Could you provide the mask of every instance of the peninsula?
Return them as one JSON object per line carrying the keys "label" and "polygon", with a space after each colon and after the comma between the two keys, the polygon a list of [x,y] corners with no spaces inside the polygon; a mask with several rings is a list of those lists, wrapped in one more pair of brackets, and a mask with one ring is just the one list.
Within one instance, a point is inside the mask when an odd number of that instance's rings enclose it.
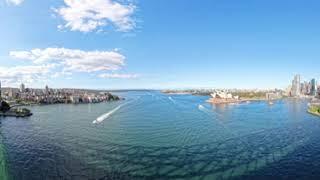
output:
{"label": "peninsula", "polygon": [[317,116],[320,116],[320,106],[310,106],[308,110],[309,113]]}
{"label": "peninsula", "polygon": [[24,117],[31,116],[32,114],[30,110],[25,108],[14,108],[10,107],[10,106],[6,101],[2,100],[0,100],[0,116],[4,116],[19,117]]}
{"label": "peninsula", "polygon": [[281,90],[277,89],[271,90],[246,89],[189,89],[187,90],[166,90],[162,91],[163,93],[170,94],[187,94],[203,96],[210,96],[210,97],[207,101],[208,103],[217,104],[237,103],[251,101],[270,101],[282,98],[282,97],[286,96],[285,92]]}
{"label": "peninsula", "polygon": [[34,105],[60,104],[76,104],[93,103],[97,103],[109,101],[115,101],[123,99],[118,96],[111,93],[107,91],[98,90],[78,89],[65,88],[61,89],[54,89],[47,86],[44,89],[26,88],[24,84],[21,84],[19,89],[17,88],[1,88],[0,94],[2,99],[9,103],[13,107],[17,106]]}
{"label": "peninsula", "polygon": [[315,98],[313,99],[312,99],[310,103],[307,105],[309,105],[308,112],[309,113],[316,116],[320,116],[320,100]]}

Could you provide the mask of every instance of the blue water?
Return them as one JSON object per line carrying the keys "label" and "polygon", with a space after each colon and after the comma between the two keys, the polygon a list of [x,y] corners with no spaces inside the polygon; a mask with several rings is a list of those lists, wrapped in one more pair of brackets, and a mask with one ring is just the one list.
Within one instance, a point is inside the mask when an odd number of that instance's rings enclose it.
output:
{"label": "blue water", "polygon": [[[204,96],[180,95],[168,95],[155,91],[138,91],[134,92],[118,93],[127,99],[123,101],[95,104],[73,105],[54,105],[29,107],[35,115],[26,119],[12,118],[2,118],[0,128],[6,152],[8,170],[11,177],[18,180],[55,179],[203,179],[234,179],[270,177],[285,178],[307,178],[320,176],[320,118],[307,114],[307,102],[298,100],[280,100],[271,106],[262,101],[248,103],[224,105],[211,105],[205,102],[209,98]],[[99,123],[92,123],[100,117]]]}

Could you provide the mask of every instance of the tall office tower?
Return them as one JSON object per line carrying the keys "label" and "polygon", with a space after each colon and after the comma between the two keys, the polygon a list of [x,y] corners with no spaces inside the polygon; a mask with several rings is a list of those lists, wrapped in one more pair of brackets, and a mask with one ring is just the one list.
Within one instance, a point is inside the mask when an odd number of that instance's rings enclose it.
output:
{"label": "tall office tower", "polygon": [[312,96],[316,96],[317,92],[317,84],[315,79],[312,79],[310,83],[311,83],[311,94]]}
{"label": "tall office tower", "polygon": [[311,82],[308,83],[307,94],[310,95],[311,93]]}
{"label": "tall office tower", "polygon": [[45,87],[45,94],[48,95],[49,93],[49,88],[47,84]]}
{"label": "tall office tower", "polygon": [[20,91],[21,93],[25,92],[25,86],[22,82],[20,86]]}
{"label": "tall office tower", "polygon": [[300,79],[300,75],[295,75],[294,80],[292,82],[292,88],[291,95],[295,97],[296,97],[300,96],[301,92],[301,86]]}
{"label": "tall office tower", "polygon": [[304,83],[301,83],[301,94],[303,95],[307,95],[308,93],[308,89],[309,83],[305,81]]}

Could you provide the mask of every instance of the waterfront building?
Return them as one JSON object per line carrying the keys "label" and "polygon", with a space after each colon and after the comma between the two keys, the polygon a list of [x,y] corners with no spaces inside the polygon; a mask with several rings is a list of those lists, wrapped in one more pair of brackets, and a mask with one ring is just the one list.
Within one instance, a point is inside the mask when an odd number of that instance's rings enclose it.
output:
{"label": "waterfront building", "polygon": [[280,92],[267,92],[266,95],[266,100],[270,100],[268,101],[277,99],[281,98],[282,94],[281,96]]}
{"label": "waterfront building", "polygon": [[284,90],[283,95],[286,96],[290,96],[291,94],[292,86],[290,85]]}
{"label": "waterfront building", "polygon": [[80,97],[78,96],[70,96],[70,99],[71,103],[72,103],[76,104],[80,102]]}
{"label": "waterfront building", "polygon": [[[215,92],[211,94],[212,98],[225,99],[233,99],[233,98],[232,94],[226,91],[215,91]],[[239,98],[238,96],[237,98]]]}
{"label": "waterfront building", "polygon": [[299,97],[301,94],[301,86],[300,79],[300,75],[295,75],[295,76],[292,82],[291,96],[295,97]]}
{"label": "waterfront building", "polygon": [[113,100],[121,100],[118,96],[103,92],[94,90],[70,89],[51,89],[47,86],[43,89],[26,88],[24,84],[22,83],[19,88],[1,88],[1,81],[0,83],[0,90],[1,96],[4,100],[16,103],[16,102],[29,104],[30,103],[50,104],[65,103],[96,103]]}

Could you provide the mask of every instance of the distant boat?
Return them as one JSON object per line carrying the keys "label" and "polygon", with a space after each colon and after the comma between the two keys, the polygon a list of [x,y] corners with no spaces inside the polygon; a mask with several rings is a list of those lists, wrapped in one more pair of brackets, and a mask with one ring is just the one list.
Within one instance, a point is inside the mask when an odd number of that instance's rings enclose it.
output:
{"label": "distant boat", "polygon": [[274,103],[271,101],[268,102],[269,105],[273,105]]}

